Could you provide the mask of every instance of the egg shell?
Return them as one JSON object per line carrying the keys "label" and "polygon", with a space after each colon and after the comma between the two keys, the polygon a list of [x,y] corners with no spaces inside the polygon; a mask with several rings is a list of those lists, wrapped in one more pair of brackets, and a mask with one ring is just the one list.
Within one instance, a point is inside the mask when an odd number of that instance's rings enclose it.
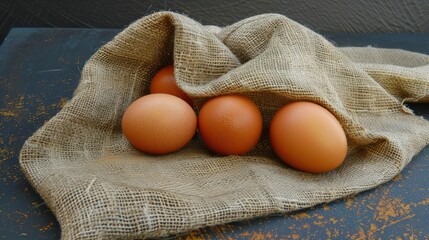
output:
{"label": "egg shell", "polygon": [[158,93],[156,94],[150,94],[142,97],[133,102],[125,111],[123,115],[121,124],[123,133],[127,140],[136,148],[146,153],[153,154],[164,154],[173,152],[182,148],[192,139],[195,134],[197,125],[197,118],[196,114],[189,104],[177,97],[169,94]]}
{"label": "egg shell", "polygon": [[216,153],[223,155],[243,155],[250,151],[258,142],[261,135],[263,121],[262,116],[258,107],[250,98],[242,95],[234,94],[228,94],[215,97],[205,102],[200,111],[198,117],[198,126],[201,137],[209,149]]}
{"label": "egg shell", "polygon": [[326,172],[337,168],[345,159],[347,152],[347,140],[346,135],[340,123],[331,112],[319,105],[311,102],[297,101],[284,106],[273,116],[270,126],[270,138],[272,146],[277,155],[288,165],[294,168],[305,172],[316,173]]}

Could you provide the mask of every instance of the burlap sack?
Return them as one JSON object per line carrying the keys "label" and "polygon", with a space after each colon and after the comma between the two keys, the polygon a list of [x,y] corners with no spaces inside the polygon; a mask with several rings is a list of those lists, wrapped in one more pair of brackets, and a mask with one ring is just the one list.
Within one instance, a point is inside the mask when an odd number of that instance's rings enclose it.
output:
{"label": "burlap sack", "polygon": [[[25,144],[21,152],[20,161],[23,171],[61,223],[62,239],[125,239],[157,237],[184,233],[192,229],[305,208],[372,188],[393,178],[429,141],[429,122],[412,114],[401,102],[408,100],[427,100],[429,95],[429,56],[404,51],[370,48],[338,48],[313,31],[281,15],[269,14],[252,17],[227,27],[204,26],[186,16],[169,12],[159,12],[136,21],[95,53],[84,67],[79,85],[72,98],[60,112],[33,135]],[[150,156],[134,150],[121,133],[120,122],[125,108],[134,100],[147,93],[151,77],[162,67],[174,62],[178,84],[196,101],[196,112],[205,100],[213,96],[228,93],[243,93],[253,98],[263,113],[265,130],[260,142],[252,152],[243,157],[233,156],[219,157],[209,152],[198,138],[181,151],[163,156]],[[273,113],[286,103],[295,100],[306,100],[318,103],[328,109],[338,118],[345,130],[349,144],[347,157],[343,165],[334,171],[324,174],[308,174],[288,168],[273,153],[266,131]]]}

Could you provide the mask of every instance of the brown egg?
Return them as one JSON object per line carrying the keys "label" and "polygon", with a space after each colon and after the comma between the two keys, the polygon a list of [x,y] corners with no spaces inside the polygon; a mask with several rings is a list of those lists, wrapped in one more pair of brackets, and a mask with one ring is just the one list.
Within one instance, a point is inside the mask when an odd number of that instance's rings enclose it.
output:
{"label": "brown egg", "polygon": [[142,97],[133,102],[126,110],[122,118],[122,127],[123,133],[127,140],[136,148],[146,153],[153,154],[164,154],[173,152],[178,150],[185,146],[193,137],[196,131],[197,123],[197,117],[195,113],[188,103],[181,99],[175,96],[167,94],[158,93],[156,94],[150,94]]}
{"label": "brown egg", "polygon": [[257,144],[262,132],[262,117],[258,107],[251,99],[245,96],[232,94],[230,95],[224,95],[215,97],[207,101],[202,107],[198,116],[198,126],[202,139],[209,149],[219,154],[226,155],[241,155],[245,154],[249,151]]}
{"label": "brown egg", "polygon": [[279,157],[288,165],[294,168],[305,172],[316,173],[326,172],[335,169],[344,161],[347,151],[347,141],[346,136],[342,127],[338,120],[326,109],[321,106],[314,103],[301,101],[288,104],[282,107],[274,116],[271,121],[270,130],[270,138],[272,146]]}
{"label": "brown egg", "polygon": [[153,78],[151,82],[150,89],[150,93],[164,93],[168,94],[173,95],[182,99],[188,103],[192,108],[193,104],[191,98],[182,90],[178,87],[176,81],[174,73],[174,67],[175,66],[171,65],[161,69]]}

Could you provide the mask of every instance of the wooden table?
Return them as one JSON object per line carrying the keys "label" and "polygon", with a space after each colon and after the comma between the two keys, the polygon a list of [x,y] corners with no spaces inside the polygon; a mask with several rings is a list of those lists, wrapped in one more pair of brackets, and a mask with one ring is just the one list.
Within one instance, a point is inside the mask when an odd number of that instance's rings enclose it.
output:
{"label": "wooden table", "polygon": [[[103,44],[110,40],[120,30],[112,29],[43,29],[15,28],[10,32],[0,48],[0,239],[60,239],[60,227],[54,216],[28,182],[20,170],[18,163],[19,152],[25,140],[46,121],[55,115],[72,95],[80,77],[80,72],[86,60]],[[180,239],[414,239],[429,239],[429,145],[399,174],[391,181],[375,189],[341,200],[281,216],[274,216],[195,230]],[[324,35],[340,46],[363,46],[370,45],[379,47],[398,48],[429,54],[429,34],[342,34],[325,33]],[[429,119],[429,104],[411,104],[417,114]]]}

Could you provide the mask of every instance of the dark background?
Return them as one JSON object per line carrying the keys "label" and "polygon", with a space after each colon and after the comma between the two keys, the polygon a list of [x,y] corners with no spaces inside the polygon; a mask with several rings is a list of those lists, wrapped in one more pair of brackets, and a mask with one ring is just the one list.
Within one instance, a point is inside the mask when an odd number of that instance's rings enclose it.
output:
{"label": "dark background", "polygon": [[169,10],[185,14],[202,23],[208,25],[224,26],[253,15],[270,12],[283,14],[303,24],[316,31],[333,32],[429,32],[429,1],[423,0],[331,0],[327,1],[313,0],[261,0],[247,1],[239,0],[235,1],[227,0],[212,1],[200,0],[181,1],[176,0],[28,0],[0,0],[0,43],[12,27],[56,27],[101,28],[123,28],[141,17],[160,10]]}

